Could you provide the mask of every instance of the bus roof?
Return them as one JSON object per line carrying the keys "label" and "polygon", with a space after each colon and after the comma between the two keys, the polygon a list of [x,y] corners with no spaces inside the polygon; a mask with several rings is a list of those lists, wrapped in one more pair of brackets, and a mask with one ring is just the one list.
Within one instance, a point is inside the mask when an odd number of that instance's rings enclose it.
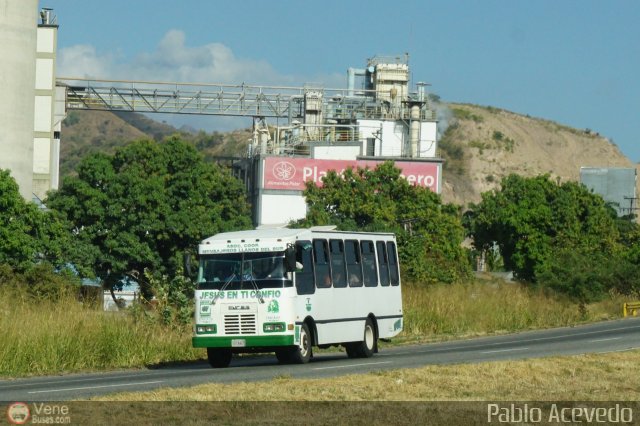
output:
{"label": "bus roof", "polygon": [[328,227],[313,227],[300,229],[278,228],[260,229],[228,232],[217,234],[202,241],[199,247],[199,254],[230,253],[264,251],[284,251],[288,244],[293,244],[297,240],[303,240],[321,237],[331,238],[332,235],[347,239],[350,234],[354,238],[362,238],[370,235],[392,239],[396,237],[391,233],[375,233],[340,231],[332,230]]}

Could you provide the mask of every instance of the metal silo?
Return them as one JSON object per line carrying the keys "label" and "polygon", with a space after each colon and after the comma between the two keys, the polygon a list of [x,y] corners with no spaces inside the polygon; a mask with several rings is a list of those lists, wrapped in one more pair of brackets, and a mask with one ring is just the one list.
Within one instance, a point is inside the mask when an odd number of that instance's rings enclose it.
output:
{"label": "metal silo", "polygon": [[0,0],[0,71],[0,87],[2,91],[2,100],[0,104],[0,168],[9,169],[19,185],[21,194],[28,200],[32,199],[34,121],[35,83],[36,32],[38,0]]}

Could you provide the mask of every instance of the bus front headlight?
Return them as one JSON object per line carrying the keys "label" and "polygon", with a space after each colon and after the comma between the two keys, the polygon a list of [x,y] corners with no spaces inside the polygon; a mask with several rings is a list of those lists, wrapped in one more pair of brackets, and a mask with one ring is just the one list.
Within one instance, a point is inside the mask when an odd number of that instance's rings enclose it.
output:
{"label": "bus front headlight", "polygon": [[211,324],[213,325],[197,325],[196,328],[196,333],[199,334],[213,334],[217,333],[217,328],[215,324]]}
{"label": "bus front headlight", "polygon": [[264,323],[263,327],[263,331],[267,333],[276,332],[281,332],[285,331],[285,327],[286,328],[284,323]]}

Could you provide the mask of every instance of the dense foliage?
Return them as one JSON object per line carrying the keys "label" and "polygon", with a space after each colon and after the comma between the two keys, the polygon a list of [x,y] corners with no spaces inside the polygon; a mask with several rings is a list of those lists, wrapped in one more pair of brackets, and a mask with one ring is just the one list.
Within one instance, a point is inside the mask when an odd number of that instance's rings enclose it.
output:
{"label": "dense foliage", "polygon": [[118,287],[124,278],[129,277],[138,282],[146,296],[151,296],[151,283],[145,276],[145,270],[160,274],[176,275],[180,267],[182,252],[193,251],[200,240],[207,236],[229,230],[250,228],[251,222],[242,184],[225,169],[204,161],[194,148],[175,137],[161,144],[149,141],[138,141],[116,151],[115,155],[93,154],[84,158],[77,171],[79,175],[66,178],[60,190],[52,194],[46,202],[49,208],[59,212],[68,220],[74,239],[88,246],[85,259],[108,288]]}
{"label": "dense foliage", "polygon": [[487,251],[497,246],[503,258],[505,269],[514,271],[515,277],[529,282],[542,284],[584,301],[596,299],[611,289],[627,292],[640,289],[634,276],[638,276],[637,249],[638,230],[636,224],[627,219],[618,219],[615,213],[600,196],[592,193],[583,185],[572,182],[558,184],[546,176],[527,178],[515,175],[511,175],[503,179],[500,190],[484,193],[480,203],[472,206],[466,217],[466,223],[477,249]]}
{"label": "dense foliage", "polygon": [[48,263],[56,267],[62,267],[77,254],[76,247],[70,243],[70,237],[61,218],[54,212],[45,211],[41,209],[34,203],[26,202],[19,192],[18,185],[8,171],[0,170],[0,264],[8,265],[17,272],[30,271],[36,264]]}
{"label": "dense foliage", "polygon": [[395,232],[398,238],[399,254],[405,277],[425,282],[452,282],[468,276],[470,268],[461,245],[464,235],[464,229],[460,221],[458,209],[451,205],[443,205],[439,196],[426,188],[409,184],[400,174],[400,170],[391,162],[385,162],[373,170],[347,168],[341,175],[331,170],[323,179],[323,186],[318,186],[311,182],[307,183],[305,193],[308,210],[306,218],[298,222],[298,226],[325,225],[335,225],[342,230]]}

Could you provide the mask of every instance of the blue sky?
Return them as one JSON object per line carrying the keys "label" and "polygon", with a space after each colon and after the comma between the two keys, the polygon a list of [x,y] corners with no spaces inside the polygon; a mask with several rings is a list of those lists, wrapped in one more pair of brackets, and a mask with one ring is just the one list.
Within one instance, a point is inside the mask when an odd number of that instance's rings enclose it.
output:
{"label": "blue sky", "polygon": [[[551,120],[580,129],[589,128],[612,140],[634,163],[640,160],[640,2],[635,0],[598,1],[594,0],[479,1],[377,0],[360,1],[254,0],[219,1],[207,0],[160,1],[144,0],[40,0],[40,6],[53,8],[59,24],[58,52],[58,76],[137,80],[150,80],[267,85],[299,85],[309,82],[321,82],[327,87],[345,87],[347,67],[364,68],[367,59],[376,55],[398,55],[408,51],[413,83],[424,81],[431,84],[430,90],[446,101],[488,105]],[[209,130],[251,126],[247,118],[228,121],[199,117],[188,123]],[[175,124],[178,117],[162,117]]]}

